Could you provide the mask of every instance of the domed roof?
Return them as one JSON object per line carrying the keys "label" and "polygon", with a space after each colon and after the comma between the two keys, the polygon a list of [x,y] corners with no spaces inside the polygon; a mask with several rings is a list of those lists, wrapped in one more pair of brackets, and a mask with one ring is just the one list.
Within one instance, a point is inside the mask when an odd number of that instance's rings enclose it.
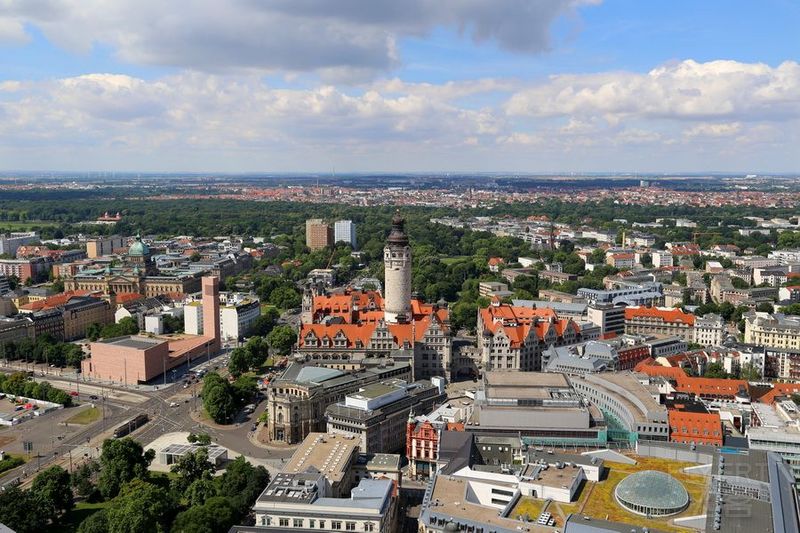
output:
{"label": "domed roof", "polygon": [[656,515],[673,514],[681,511],[689,504],[689,497],[687,491],[680,482],[670,475],[663,472],[649,470],[631,474],[620,482],[615,489],[615,495],[618,501],[625,507],[635,512],[642,509],[647,509],[649,513]]}
{"label": "domed roof", "polygon": [[392,220],[392,228],[387,239],[387,244],[391,245],[408,246],[409,240],[404,230],[405,220],[397,210]]}
{"label": "domed roof", "polygon": [[129,256],[148,256],[150,252],[148,246],[141,240],[141,236],[137,233],[134,243],[130,247],[128,253]]}

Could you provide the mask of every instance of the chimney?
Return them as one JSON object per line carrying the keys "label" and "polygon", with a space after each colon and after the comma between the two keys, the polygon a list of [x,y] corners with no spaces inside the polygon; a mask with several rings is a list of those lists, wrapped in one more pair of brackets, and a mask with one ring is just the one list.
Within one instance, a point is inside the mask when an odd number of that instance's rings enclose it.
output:
{"label": "chimney", "polygon": [[202,278],[202,296],[203,318],[203,335],[214,339],[210,349],[215,352],[220,350],[220,314],[219,291],[219,279],[214,276],[207,276]]}

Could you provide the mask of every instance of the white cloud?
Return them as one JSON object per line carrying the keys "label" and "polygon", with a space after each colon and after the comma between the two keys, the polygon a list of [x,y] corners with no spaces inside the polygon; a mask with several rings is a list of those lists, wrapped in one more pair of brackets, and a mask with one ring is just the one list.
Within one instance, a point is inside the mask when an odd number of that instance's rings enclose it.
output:
{"label": "white cloud", "polygon": [[738,134],[742,129],[742,124],[739,122],[735,122],[731,123],[700,123],[684,131],[684,135],[688,137],[728,137]]}
{"label": "white cloud", "polygon": [[5,168],[114,168],[192,170],[315,170],[329,168],[360,170],[591,170],[619,168],[667,170],[751,168],[752,161],[769,164],[769,169],[798,169],[795,146],[800,142],[800,86],[795,62],[774,66],[728,62],[698,63],[686,62],[659,67],[646,74],[608,73],[583,76],[561,76],[540,82],[488,79],[441,83],[411,83],[396,79],[378,80],[357,89],[326,84],[308,88],[274,88],[257,75],[214,75],[191,70],[149,81],[120,74],[97,73],[55,80],[33,81],[6,80],[0,84],[0,158]]}
{"label": "white cloud", "polygon": [[703,63],[687,60],[656,68],[645,74],[621,72],[581,75],[562,75],[550,77],[549,82],[515,93],[506,104],[506,112],[513,116],[548,117],[560,116],[599,117],[614,120],[637,118],[691,120],[780,120],[800,117],[800,63],[787,61],[775,67],[759,63],[750,64],[731,61],[714,61]]}
{"label": "white cloud", "polygon": [[10,19],[4,19],[0,13],[0,45],[5,44],[9,44],[16,45],[23,44],[29,41],[29,36],[26,34],[24,26],[20,20]]}
{"label": "white cloud", "polygon": [[174,3],[154,0],[0,0],[0,38],[24,38],[23,23],[36,26],[52,41],[70,50],[87,52],[96,42],[113,47],[122,60],[139,64],[164,65],[214,72],[231,71],[318,72],[330,79],[363,79],[396,66],[400,60],[396,43],[402,37],[424,35],[439,27],[455,29],[476,42],[494,42],[506,49],[527,53],[537,53],[549,49],[550,25],[560,16],[573,13],[576,7],[590,2],[579,0],[353,0],[228,0],[182,0]]}

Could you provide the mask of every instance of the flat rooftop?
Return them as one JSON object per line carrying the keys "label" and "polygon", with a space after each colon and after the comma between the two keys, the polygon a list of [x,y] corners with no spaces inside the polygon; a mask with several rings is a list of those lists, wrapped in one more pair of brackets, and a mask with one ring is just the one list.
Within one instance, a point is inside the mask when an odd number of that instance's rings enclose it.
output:
{"label": "flat rooftop", "polygon": [[316,487],[316,483],[320,476],[320,473],[282,473],[277,474],[257,499],[256,506],[260,503],[289,502],[294,503],[312,503],[318,496]]}
{"label": "flat rooftop", "polygon": [[578,397],[573,393],[573,389],[566,376],[559,373],[531,372],[490,372],[486,374],[484,392],[487,399],[506,399],[511,398],[521,400],[538,400],[563,399],[560,394],[553,395],[557,391],[568,391],[570,396]]}
{"label": "flat rooftop", "polygon": [[438,474],[436,478],[431,496],[431,505],[428,511],[459,521],[464,521],[511,530],[524,531],[543,531],[532,524],[498,516],[497,509],[467,502],[467,494],[468,480],[460,477]]}
{"label": "flat rooftop", "polygon": [[571,386],[565,375],[554,373],[532,372],[487,372],[484,379],[487,385],[493,387],[539,387],[570,388]]}
{"label": "flat rooftop", "polygon": [[97,341],[104,344],[108,344],[120,347],[141,350],[145,350],[164,343],[163,339],[152,338],[136,335],[138,336],[129,336],[113,338]]}
{"label": "flat rooftop", "polygon": [[351,457],[357,452],[359,441],[351,436],[320,433],[310,433],[299,447],[283,469],[284,473],[303,473],[310,467],[314,467],[332,482],[339,481],[343,479],[350,464]]}
{"label": "flat rooftop", "polygon": [[561,469],[556,468],[551,466],[546,469],[542,469],[540,465],[528,464],[523,470],[523,475],[531,477],[536,481],[547,487],[561,488],[565,486],[569,487],[576,481],[582,470],[580,466],[573,467],[568,465]]}
{"label": "flat rooftop", "polygon": [[360,454],[356,463],[359,465],[365,466],[367,470],[398,470],[399,472],[401,460],[400,455],[396,454],[378,453],[372,453],[368,454]]}

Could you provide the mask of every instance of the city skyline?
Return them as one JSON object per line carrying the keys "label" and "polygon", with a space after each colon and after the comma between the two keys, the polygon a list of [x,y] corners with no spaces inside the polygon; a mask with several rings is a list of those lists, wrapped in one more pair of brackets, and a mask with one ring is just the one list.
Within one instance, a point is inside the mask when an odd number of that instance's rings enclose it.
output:
{"label": "city skyline", "polygon": [[76,3],[4,2],[0,8],[0,170],[79,170],[234,172],[508,171],[531,172],[635,171],[640,172],[797,172],[800,165],[794,149],[800,137],[800,44],[790,36],[800,16],[800,7],[778,0],[766,3],[678,2],[663,6],[639,2],[585,0],[482,2],[370,2],[368,9],[356,2],[309,2],[230,3],[224,11],[207,2],[166,6],[154,2]]}

